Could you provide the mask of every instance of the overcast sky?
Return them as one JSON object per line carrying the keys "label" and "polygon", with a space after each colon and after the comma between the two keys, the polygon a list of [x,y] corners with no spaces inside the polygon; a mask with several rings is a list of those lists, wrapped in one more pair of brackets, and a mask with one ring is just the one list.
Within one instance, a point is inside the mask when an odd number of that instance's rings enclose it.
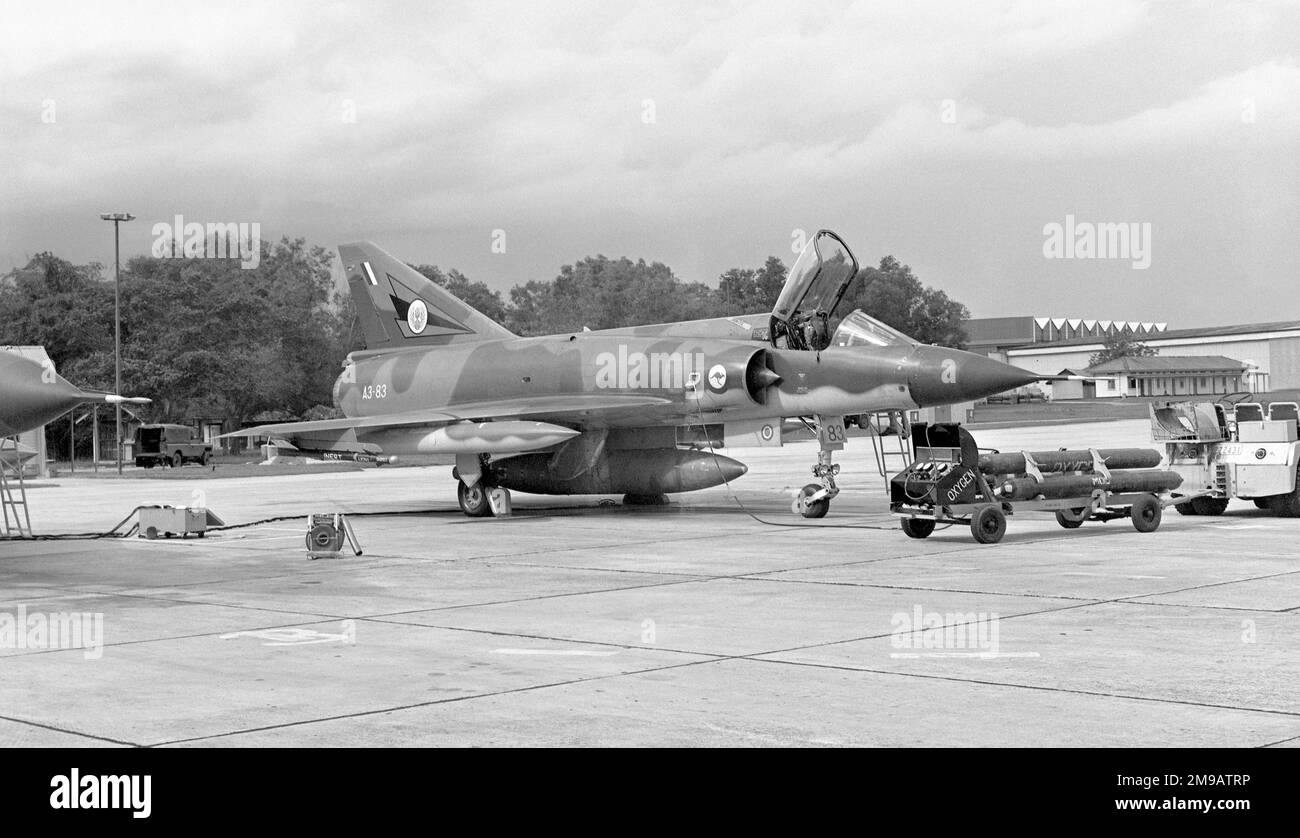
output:
{"label": "overcast sky", "polygon": [[[1300,12],[1292,2],[868,3],[398,3],[169,3],[4,3],[6,37],[0,63],[0,273],[45,249],[78,262],[112,260],[111,229],[97,213],[122,209],[140,217],[123,228],[124,253],[148,253],[156,221],[259,222],[264,237],[301,236],[324,246],[366,237],[405,260],[455,267],[498,288],[555,275],[560,265],[596,253],[664,261],[683,279],[715,283],[719,272],[776,254],[791,262],[792,231],[825,227],[839,231],[865,265],[891,253],[982,316],[1021,314],[1168,321],[1172,327],[1300,318]],[[1149,268],[1135,270],[1132,259],[1046,258],[1044,227],[1078,222],[1150,224]],[[492,252],[495,230],[504,231],[505,253]]]}

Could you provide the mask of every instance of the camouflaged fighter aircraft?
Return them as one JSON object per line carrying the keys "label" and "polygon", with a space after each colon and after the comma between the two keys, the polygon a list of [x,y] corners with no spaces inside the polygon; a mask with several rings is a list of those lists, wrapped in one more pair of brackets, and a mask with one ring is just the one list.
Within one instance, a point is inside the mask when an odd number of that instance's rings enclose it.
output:
{"label": "camouflaged fighter aircraft", "polygon": [[78,405],[96,402],[110,404],[148,404],[150,399],[86,391],[76,387],[56,373],[50,362],[43,363],[8,350],[0,350],[0,437],[10,437],[35,429],[57,418]]}
{"label": "camouflaged fighter aircraft", "polygon": [[340,245],[339,252],[367,348],[350,354],[334,389],[334,401],[347,418],[258,426],[228,436],[266,436],[281,448],[336,459],[384,462],[393,454],[454,454],[459,504],[467,516],[486,516],[509,506],[508,490],[545,494],[623,494],[627,503],[662,502],[663,495],[712,487],[742,476],[747,466],[712,450],[716,444],[730,447],[780,445],[782,419],[801,416],[816,430],[820,444],[814,482],[803,489],[795,508],[807,517],[822,517],[837,492],[832,452],[844,447],[844,415],[969,401],[1039,380],[1034,374],[975,354],[918,343],[857,311],[832,336],[828,325],[859,266],[836,234],[821,230],[793,265],[773,313],[755,317],[726,318],[525,338],[513,334],[369,242]]}

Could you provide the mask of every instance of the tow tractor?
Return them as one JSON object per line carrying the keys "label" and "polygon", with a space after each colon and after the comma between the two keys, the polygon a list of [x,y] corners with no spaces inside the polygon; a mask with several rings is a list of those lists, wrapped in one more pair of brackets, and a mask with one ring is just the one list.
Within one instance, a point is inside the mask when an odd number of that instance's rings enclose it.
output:
{"label": "tow tractor", "polygon": [[970,433],[958,423],[914,424],[912,430],[914,461],[890,480],[890,511],[901,519],[902,531],[911,538],[927,538],[940,525],[967,524],[976,542],[991,544],[1002,540],[1009,515],[1027,511],[1053,512],[1059,525],[1072,530],[1087,521],[1106,521],[1129,517],[1136,531],[1146,533],[1158,529],[1164,507],[1173,503],[1172,489],[1179,487],[1181,476],[1155,466],[1161,461],[1158,453],[1149,449],[1083,450],[1007,454],[991,451],[981,453]]}
{"label": "tow tractor", "polygon": [[1300,407],[1295,394],[1249,394],[1214,402],[1174,402],[1149,406],[1153,440],[1164,445],[1167,467],[1181,475],[1189,498],[1176,504],[1177,512],[1186,515],[1221,515],[1232,497],[1248,500],[1280,517],[1300,517],[1300,481],[1296,480],[1300,464],[1300,442],[1296,436]]}

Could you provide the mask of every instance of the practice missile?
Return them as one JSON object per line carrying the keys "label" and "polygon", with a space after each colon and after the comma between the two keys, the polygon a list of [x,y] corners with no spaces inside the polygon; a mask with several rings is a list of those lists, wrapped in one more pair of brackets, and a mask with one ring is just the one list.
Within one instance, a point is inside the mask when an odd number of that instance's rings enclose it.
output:
{"label": "practice missile", "polygon": [[345,451],[321,449],[303,449],[295,447],[286,447],[276,446],[276,457],[309,457],[329,461],[336,461],[366,463],[381,465],[396,464],[398,457],[391,455],[384,455],[367,452]]}
{"label": "practice missile", "polygon": [[53,368],[10,351],[0,351],[0,437],[15,435],[40,427],[80,404],[98,402],[109,404],[148,404],[150,399],[124,397],[113,394],[86,392],[76,387],[54,372]]}
{"label": "practice missile", "polygon": [[1109,479],[1099,474],[1072,474],[1046,477],[1041,482],[1032,477],[1008,477],[1001,481],[996,490],[1000,497],[1007,500],[1024,500],[1039,497],[1054,499],[1074,497],[1087,497],[1096,489],[1104,489],[1113,493],[1139,492],[1146,493],[1156,493],[1176,489],[1182,484],[1182,477],[1174,472],[1155,469],[1110,471]]}
{"label": "practice missile", "polygon": [[[1029,454],[1042,473],[1092,472],[1095,468],[1090,450],[1065,450],[1057,451],[1029,452]],[[1160,453],[1152,449],[1142,448],[1102,449],[1097,452],[1106,467],[1112,469],[1137,469],[1154,468],[1160,464],[1162,457]],[[1026,462],[1024,452],[1011,453],[983,454],[979,460],[979,468],[985,475],[1026,475]]]}

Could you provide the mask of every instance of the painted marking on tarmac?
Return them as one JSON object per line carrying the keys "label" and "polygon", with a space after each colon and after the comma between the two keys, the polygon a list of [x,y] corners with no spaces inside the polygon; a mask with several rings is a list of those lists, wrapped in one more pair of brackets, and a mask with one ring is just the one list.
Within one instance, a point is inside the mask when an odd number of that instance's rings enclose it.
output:
{"label": "painted marking on tarmac", "polygon": [[1131,575],[1100,573],[1085,572],[1068,572],[1062,575],[1069,576],[1079,576],[1128,579],[1139,580],[1163,580],[1168,578],[1164,576],[1146,575]]}
{"label": "painted marking on tarmac", "polygon": [[1225,530],[1274,530],[1280,528],[1275,524],[1209,524],[1209,528]]}
{"label": "painted marking on tarmac", "polygon": [[263,640],[263,646],[297,646],[327,643],[340,643],[351,645],[356,643],[356,629],[354,620],[344,620],[341,624],[341,632],[336,634],[303,628],[279,628],[236,632],[219,635],[219,639],[226,640],[248,637]]}
{"label": "painted marking on tarmac", "polygon": [[611,656],[619,654],[619,650],[583,650],[561,649],[508,649],[493,649],[494,654],[515,655],[561,656],[583,656],[600,657]]}
{"label": "painted marking on tarmac", "polygon": [[1013,658],[1038,658],[1042,655],[1037,652],[991,652],[969,651],[949,651],[945,652],[922,652],[904,653],[898,652],[890,653],[890,658],[899,659],[946,658],[971,658],[987,660]]}

